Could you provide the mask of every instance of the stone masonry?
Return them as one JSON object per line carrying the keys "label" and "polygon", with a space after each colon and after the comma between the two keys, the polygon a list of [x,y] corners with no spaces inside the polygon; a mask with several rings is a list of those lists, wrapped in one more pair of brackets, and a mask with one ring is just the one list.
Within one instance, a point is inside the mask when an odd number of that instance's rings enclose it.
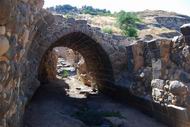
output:
{"label": "stone masonry", "polygon": [[51,55],[51,49],[58,47],[68,47],[78,52],[84,57],[87,67],[95,78],[99,89],[112,89],[112,86],[117,86],[128,89],[133,94],[138,97],[147,98],[151,101],[165,106],[170,105],[180,106],[188,109],[190,105],[189,97],[190,67],[189,69],[190,56],[189,52],[190,32],[189,24],[181,27],[182,35],[171,40],[164,39],[145,41],[146,40],[141,40],[134,42],[129,41],[127,38],[121,36],[105,34],[101,32],[99,28],[89,26],[85,20],[76,20],[72,18],[66,19],[59,15],[53,15],[42,9],[44,1],[42,0],[1,0],[0,3],[0,127],[18,127],[22,126],[22,119],[25,107],[32,96],[40,85],[40,81],[50,77],[44,77],[39,80],[41,68],[45,67],[45,69],[50,68],[43,65],[43,60],[49,51]]}

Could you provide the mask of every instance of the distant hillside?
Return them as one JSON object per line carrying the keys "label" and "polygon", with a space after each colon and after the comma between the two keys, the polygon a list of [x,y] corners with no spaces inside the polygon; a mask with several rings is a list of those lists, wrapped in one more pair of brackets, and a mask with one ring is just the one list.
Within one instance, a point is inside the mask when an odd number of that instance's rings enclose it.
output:
{"label": "distant hillside", "polygon": [[190,17],[183,15],[178,14],[174,12],[168,12],[160,10],[154,10],[156,11],[148,10],[144,10],[146,11],[138,12],[137,11],[137,15],[143,20],[143,23],[138,25],[140,26],[138,27],[140,31],[139,34],[139,36],[144,36],[145,34],[149,34],[160,37],[168,37],[168,38],[172,37],[176,35],[179,35],[180,28],[183,24],[190,23]]}
{"label": "distant hillside", "polygon": [[[134,12],[138,15],[137,16],[143,21],[137,25],[138,31],[139,29],[138,34],[140,38],[144,38],[147,35],[151,35],[155,38],[165,37],[167,38],[171,38],[174,36],[180,35],[179,30],[180,30],[180,26],[186,23],[190,23],[190,17],[185,15],[178,14],[174,12],[170,12],[159,10],[153,10],[155,11],[149,10],[138,12]],[[96,9],[90,6],[85,6],[81,8],[79,8],[73,7],[69,5],[66,5],[62,6],[58,6],[55,8],[48,8],[48,10],[54,13],[62,14],[65,17],[73,17],[77,19],[83,19],[87,20],[90,25],[104,29],[107,28],[111,29],[113,34],[121,34],[121,30],[117,26],[115,14],[110,14],[112,13],[108,10],[104,9]]]}

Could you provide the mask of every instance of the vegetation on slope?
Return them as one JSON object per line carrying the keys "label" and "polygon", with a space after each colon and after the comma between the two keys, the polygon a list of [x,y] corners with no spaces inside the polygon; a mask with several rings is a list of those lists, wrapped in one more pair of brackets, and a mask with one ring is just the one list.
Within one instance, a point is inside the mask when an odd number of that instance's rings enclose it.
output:
{"label": "vegetation on slope", "polygon": [[72,13],[70,14],[75,13],[85,14],[96,15],[102,15],[106,16],[107,15],[111,15],[111,12],[109,10],[103,9],[94,8],[91,6],[86,6],[86,5],[79,9],[78,8],[67,4],[68,5],[59,5],[55,7],[51,7],[46,9],[49,10],[49,11],[58,13],[63,14]]}
{"label": "vegetation on slope", "polygon": [[104,33],[113,34],[113,31],[111,27],[105,27],[103,28],[102,29],[102,30]]}
{"label": "vegetation on slope", "polygon": [[[113,14],[108,10],[104,9],[100,9],[94,8],[91,6],[83,6],[83,7],[79,9],[70,5],[59,5],[59,6],[47,8],[49,11],[54,12],[65,15],[65,17],[74,17],[78,16],[75,14],[88,14],[94,16],[104,16],[109,17],[107,16],[113,17],[118,20],[111,26],[104,26],[102,27],[102,31],[109,34],[113,34],[115,32],[113,31],[118,31],[121,33],[119,34],[123,33],[123,35],[131,37],[137,37],[137,30],[136,25],[140,20],[135,13],[126,12],[124,11],[120,11],[119,13],[115,13]],[[120,29],[118,30],[115,29]],[[99,18],[98,20],[100,20]],[[121,32],[119,31],[123,31]]]}
{"label": "vegetation on slope", "polygon": [[[179,35],[179,29],[181,25],[185,23],[190,21],[190,17],[171,12],[169,12],[158,10],[153,11],[151,10],[144,10],[146,11],[131,13],[133,12],[124,12],[124,11],[112,13],[108,10],[104,9],[97,9],[90,6],[84,6],[81,8],[74,7],[70,5],[59,5],[59,6],[47,8],[50,11],[54,13],[62,14],[65,18],[69,18],[82,19],[87,20],[90,25],[94,27],[98,27],[102,29],[103,32],[110,34],[124,35],[130,37],[136,37],[143,38],[147,35],[151,35],[153,38],[166,37],[168,38]],[[165,20],[162,20],[164,16]]]}
{"label": "vegetation on slope", "polygon": [[81,10],[81,13],[86,14],[97,15],[101,15],[106,16],[107,15],[111,15],[111,12],[105,9],[100,9],[94,8],[91,6],[83,6]]}
{"label": "vegetation on slope", "polygon": [[52,12],[55,12],[60,14],[73,13],[77,13],[78,11],[77,7],[74,7],[70,5],[66,4],[67,5],[59,5],[55,7],[51,7],[46,9],[50,11]]}
{"label": "vegetation on slope", "polygon": [[124,35],[131,37],[137,37],[137,23],[141,21],[140,20],[135,13],[130,12],[120,11],[117,15],[116,13],[117,18],[117,22],[120,28],[123,32]]}

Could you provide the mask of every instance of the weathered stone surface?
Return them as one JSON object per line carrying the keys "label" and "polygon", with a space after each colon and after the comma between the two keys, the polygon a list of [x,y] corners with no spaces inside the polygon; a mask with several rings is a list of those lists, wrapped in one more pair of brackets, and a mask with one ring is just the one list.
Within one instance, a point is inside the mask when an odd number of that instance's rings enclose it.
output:
{"label": "weathered stone surface", "polygon": [[83,24],[83,25],[87,24],[87,20],[77,20],[76,23]]}
{"label": "weathered stone surface", "polygon": [[9,40],[4,36],[0,36],[0,56],[1,56],[7,52],[10,46],[9,44]]}
{"label": "weathered stone surface", "polygon": [[[188,98],[189,90],[188,92],[188,87],[181,82],[177,81],[170,81],[168,80],[164,82],[163,80],[157,79],[152,81],[152,88],[153,86],[152,92],[152,96],[154,101],[158,103],[166,105],[170,104],[174,105],[183,106],[181,105],[187,106],[187,102],[186,102]],[[160,85],[161,84],[163,85]]]}
{"label": "weathered stone surface", "polygon": [[11,8],[11,4],[10,0],[1,0],[0,3],[0,25],[5,25],[8,20],[10,18],[9,15],[10,17]]}
{"label": "weathered stone surface", "polygon": [[93,77],[90,73],[87,68],[87,66],[83,58],[81,58],[77,65],[77,74],[79,78],[79,80],[81,80],[84,84],[88,86],[92,86],[93,84]]}
{"label": "weathered stone surface", "polygon": [[177,43],[179,38],[179,36],[176,36],[172,38],[172,42],[174,43]]}
{"label": "weathered stone surface", "polygon": [[162,103],[163,101],[164,91],[160,89],[154,88],[152,90],[152,97],[155,102]]}
{"label": "weathered stone surface", "polygon": [[164,80],[159,79],[155,79],[151,81],[151,84],[152,88],[164,89],[164,84],[165,86]]}
{"label": "weathered stone surface", "polygon": [[0,26],[0,35],[5,35],[6,31],[6,27],[4,26]]}
{"label": "weathered stone surface", "polygon": [[179,31],[179,26],[182,26],[184,24],[189,23],[190,19],[188,18],[176,16],[156,16],[155,18],[158,23],[163,26],[170,29],[175,29]]}
{"label": "weathered stone surface", "polygon": [[159,79],[161,76],[161,72],[162,64],[160,59],[155,60],[154,58],[152,61],[152,67],[153,79]]}
{"label": "weathered stone surface", "polygon": [[58,58],[57,54],[53,51],[47,51],[47,52],[43,59],[42,60],[41,64],[39,68],[40,68],[39,71],[40,71],[39,74],[39,78],[44,80],[45,81],[51,80],[49,81],[56,79],[57,72],[56,71],[57,64]]}
{"label": "weathered stone surface", "polygon": [[29,40],[29,35],[30,31],[26,28],[24,31],[22,39],[25,46],[25,44],[29,41],[28,38]]}
{"label": "weathered stone surface", "polygon": [[77,66],[77,70],[79,74],[80,76],[80,74],[84,74],[88,73],[85,61],[83,60],[85,59],[81,59],[78,63]]}
{"label": "weathered stone surface", "polygon": [[185,46],[182,51],[182,55],[186,58],[190,55],[189,50],[190,52],[190,47],[189,46]]}
{"label": "weathered stone surface", "polygon": [[134,71],[136,71],[142,67],[144,66],[144,59],[143,54],[144,50],[143,47],[144,49],[143,45],[144,46],[143,42],[140,42],[138,43],[134,45],[133,44],[132,51],[133,49],[134,63]]}
{"label": "weathered stone surface", "polygon": [[188,87],[186,85],[179,81],[170,81],[169,90],[172,94],[177,95],[181,95],[189,93],[188,92]]}
{"label": "weathered stone surface", "polygon": [[27,0],[21,0],[26,3],[29,1]]}
{"label": "weathered stone surface", "polygon": [[184,36],[189,35],[190,35],[190,22],[189,24],[185,24],[180,27],[181,31]]}
{"label": "weathered stone surface", "polygon": [[170,50],[171,46],[171,41],[169,40],[162,40],[160,44],[160,53],[161,59],[163,64],[166,65],[169,63],[170,59],[170,52],[171,48]]}
{"label": "weathered stone surface", "polygon": [[186,36],[185,35],[184,40],[186,45],[190,46],[190,35]]}

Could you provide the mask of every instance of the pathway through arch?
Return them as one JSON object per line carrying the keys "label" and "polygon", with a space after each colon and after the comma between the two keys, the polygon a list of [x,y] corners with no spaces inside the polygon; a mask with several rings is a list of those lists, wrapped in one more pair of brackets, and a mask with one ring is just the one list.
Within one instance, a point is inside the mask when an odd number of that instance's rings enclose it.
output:
{"label": "pathway through arch", "polygon": [[[57,80],[41,86],[35,94],[29,105],[26,110],[24,120],[24,127],[166,127],[158,122],[153,118],[151,118],[144,114],[132,108],[125,105],[120,104],[109,98],[101,94],[93,93],[91,89],[83,85],[78,81],[71,77],[64,80]],[[67,90],[70,89],[70,92]]]}

